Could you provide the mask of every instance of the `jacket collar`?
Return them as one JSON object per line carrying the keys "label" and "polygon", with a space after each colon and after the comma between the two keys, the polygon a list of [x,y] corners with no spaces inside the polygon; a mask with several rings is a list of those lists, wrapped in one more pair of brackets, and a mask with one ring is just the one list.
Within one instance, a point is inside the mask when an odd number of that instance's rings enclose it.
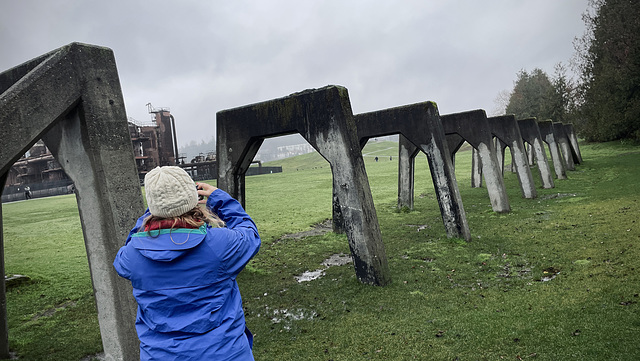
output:
{"label": "jacket collar", "polygon": [[134,233],[131,238],[131,246],[140,250],[154,250],[158,251],[165,250],[183,250],[190,249],[200,244],[205,237],[207,232],[207,226],[203,225],[196,229],[183,228],[161,229]]}

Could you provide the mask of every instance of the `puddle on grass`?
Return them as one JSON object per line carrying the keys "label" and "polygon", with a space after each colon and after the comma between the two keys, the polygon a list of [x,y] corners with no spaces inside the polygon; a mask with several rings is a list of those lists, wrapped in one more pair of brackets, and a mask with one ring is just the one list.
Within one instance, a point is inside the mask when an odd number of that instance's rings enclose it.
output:
{"label": "puddle on grass", "polygon": [[552,194],[540,197],[540,200],[544,200],[560,198],[573,197],[575,197],[579,195],[576,193],[555,193],[557,194]]}
{"label": "puddle on grass", "polygon": [[[314,311],[309,311],[302,309],[297,309],[293,310],[287,309],[270,309],[267,305],[265,312],[267,317],[270,317],[271,322],[274,324],[283,324],[283,329],[287,331],[291,330],[291,325],[293,321],[307,320],[311,320],[319,315]],[[258,317],[262,316],[259,313]]]}
{"label": "puddle on grass", "polygon": [[541,277],[541,282],[547,282],[552,280],[556,278],[559,273],[560,272],[546,276]]}
{"label": "puddle on grass", "polygon": [[543,270],[543,274],[546,276],[541,277],[540,281],[543,282],[547,282],[552,280],[556,278],[559,273],[560,275],[560,270],[555,268],[556,267],[550,267]]}
{"label": "puddle on grass", "polygon": [[311,281],[319,278],[324,276],[326,269],[333,266],[340,266],[348,264],[352,262],[351,255],[339,254],[332,255],[321,263],[324,268],[311,271],[307,271],[298,276],[294,276],[298,283]]}
{"label": "puddle on grass", "polygon": [[307,271],[298,276],[294,276],[298,283],[311,281],[319,278],[323,276],[325,273],[323,269],[317,269],[319,270],[311,271]]}

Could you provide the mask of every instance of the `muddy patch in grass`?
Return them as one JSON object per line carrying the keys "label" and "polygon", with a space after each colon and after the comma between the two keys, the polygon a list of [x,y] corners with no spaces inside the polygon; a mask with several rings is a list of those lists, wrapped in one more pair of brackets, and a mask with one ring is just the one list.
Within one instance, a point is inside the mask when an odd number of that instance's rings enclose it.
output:
{"label": "muddy patch in grass", "polygon": [[315,225],[311,230],[295,233],[283,235],[279,240],[292,239],[299,240],[306,237],[323,235],[327,233],[332,232],[333,228],[332,227],[332,220],[328,219],[324,221]]}
{"label": "muddy patch in grass", "polygon": [[307,271],[298,276],[294,276],[298,283],[311,281],[317,279],[325,275],[325,270],[333,266],[340,266],[348,264],[352,262],[352,257],[341,253],[332,255],[321,263],[323,268],[312,271]]}

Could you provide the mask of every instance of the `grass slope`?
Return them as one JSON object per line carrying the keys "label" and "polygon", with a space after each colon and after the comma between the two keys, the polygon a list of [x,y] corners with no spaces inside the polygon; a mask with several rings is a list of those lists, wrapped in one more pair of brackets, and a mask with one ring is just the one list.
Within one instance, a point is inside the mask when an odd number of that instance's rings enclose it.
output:
{"label": "grass slope", "polygon": [[[637,360],[640,356],[640,304],[640,261],[638,216],[640,212],[640,148],[618,143],[582,145],[584,163],[549,190],[538,188],[538,199],[522,199],[515,173],[506,173],[505,180],[513,212],[506,214],[492,213],[486,188],[470,188],[470,151],[456,156],[456,175],[473,237],[472,242],[446,238],[425,156],[416,158],[415,211],[397,211],[397,144],[371,141],[363,152],[393,280],[391,285],[381,288],[359,284],[351,265],[324,267],[320,263],[333,254],[350,253],[345,235],[328,234],[300,238],[282,236],[312,229],[313,225],[331,218],[331,172],[328,163],[315,153],[279,161],[284,173],[247,177],[247,209],[257,223],[264,241],[260,252],[239,278],[248,324],[255,335],[254,352],[257,360],[490,360],[507,359],[564,360]],[[101,346],[84,247],[74,197],[66,196],[3,204],[6,273],[30,275],[32,282],[8,288],[10,346],[24,360],[76,360],[99,351]],[[295,276],[322,268],[325,274],[314,281],[297,283]]]}

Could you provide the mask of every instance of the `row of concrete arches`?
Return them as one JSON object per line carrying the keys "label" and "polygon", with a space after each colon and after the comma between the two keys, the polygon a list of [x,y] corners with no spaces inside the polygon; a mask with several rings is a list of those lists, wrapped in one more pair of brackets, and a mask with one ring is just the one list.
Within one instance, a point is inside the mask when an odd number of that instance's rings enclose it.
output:
{"label": "row of concrete arches", "polygon": [[[553,123],[549,134],[546,123],[528,119],[517,121],[512,117],[487,118],[483,110],[440,116],[435,102],[425,102],[356,115],[352,113],[347,89],[340,86],[327,86],[264,102],[217,112],[217,128],[218,186],[245,203],[245,174],[264,139],[281,135],[298,133],[330,163],[333,177],[333,223],[335,231],[346,233],[353,258],[356,275],[362,283],[383,286],[391,282],[390,272],[361,151],[369,138],[400,133],[399,158],[398,206],[413,206],[413,167],[415,155],[422,150],[426,155],[447,236],[469,240],[471,236],[454,172],[454,156],[462,141],[472,145],[479,161],[473,177],[483,173],[494,211],[507,212],[511,209],[504,189],[497,148],[504,152],[503,143],[511,149],[524,197],[535,198],[534,183],[525,159],[523,141],[530,144],[539,167],[546,163],[542,141],[552,146],[560,136]],[[129,360],[138,358],[138,347],[134,324],[136,308],[129,283],[118,277],[111,267],[113,259],[133,223],[144,208],[136,168],[131,153],[127,119],[113,52],[107,48],[73,43],[0,73],[0,133],[5,141],[0,148],[0,178],[4,183],[9,167],[38,140],[42,139],[74,183],[98,311],[98,316],[106,358],[114,360]],[[5,307],[0,307],[0,357],[8,357],[8,333]],[[543,187],[548,188],[554,186],[549,172],[543,173]],[[0,301],[6,305],[4,287],[0,287]],[[574,146],[568,150],[579,157],[577,141]],[[570,153],[557,147],[558,154],[563,153],[566,162]],[[4,255],[0,253],[0,268],[4,273]],[[553,157],[556,174],[561,178],[556,162]]]}

